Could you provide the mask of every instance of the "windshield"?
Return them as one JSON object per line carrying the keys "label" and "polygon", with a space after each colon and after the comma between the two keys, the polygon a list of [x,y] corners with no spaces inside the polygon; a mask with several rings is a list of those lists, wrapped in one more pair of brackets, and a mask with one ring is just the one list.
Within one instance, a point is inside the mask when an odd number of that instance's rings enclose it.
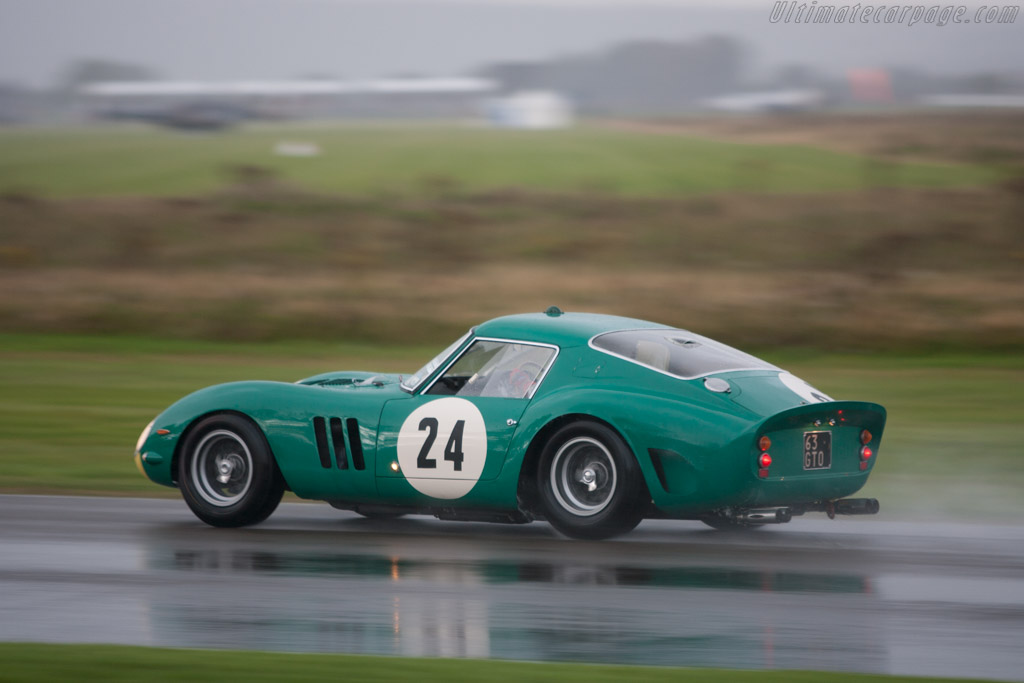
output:
{"label": "windshield", "polygon": [[774,365],[721,343],[685,330],[646,329],[620,331],[602,334],[594,338],[591,343],[597,349],[632,361],[658,371],[684,379],[691,379],[726,371],[757,369],[778,369]]}
{"label": "windshield", "polygon": [[428,377],[469,338],[473,331],[471,329],[430,361],[414,374],[407,378],[401,383],[401,387],[407,391],[412,392]]}

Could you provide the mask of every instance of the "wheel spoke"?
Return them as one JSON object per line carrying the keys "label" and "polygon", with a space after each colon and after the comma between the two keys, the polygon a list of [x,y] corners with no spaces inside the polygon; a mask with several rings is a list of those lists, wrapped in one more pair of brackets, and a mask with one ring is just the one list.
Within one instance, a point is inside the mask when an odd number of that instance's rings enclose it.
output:
{"label": "wheel spoke", "polygon": [[563,509],[577,516],[593,516],[608,506],[616,490],[617,479],[614,459],[606,446],[596,439],[589,437],[579,437],[568,441],[559,448],[551,463],[551,479],[552,489],[556,499]]}
{"label": "wheel spoke", "polygon": [[196,448],[191,463],[191,474],[199,495],[210,504],[219,507],[226,507],[236,503],[248,492],[252,479],[252,457],[247,446],[240,436],[229,430],[215,430],[204,436]]}

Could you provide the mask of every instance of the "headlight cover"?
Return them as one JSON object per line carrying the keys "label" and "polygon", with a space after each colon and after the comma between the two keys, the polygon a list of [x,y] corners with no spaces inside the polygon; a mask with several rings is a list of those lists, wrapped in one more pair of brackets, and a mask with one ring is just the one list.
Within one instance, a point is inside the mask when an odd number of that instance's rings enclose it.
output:
{"label": "headlight cover", "polygon": [[155,419],[145,427],[138,439],[135,449],[135,453],[138,454],[150,434],[155,421]]}

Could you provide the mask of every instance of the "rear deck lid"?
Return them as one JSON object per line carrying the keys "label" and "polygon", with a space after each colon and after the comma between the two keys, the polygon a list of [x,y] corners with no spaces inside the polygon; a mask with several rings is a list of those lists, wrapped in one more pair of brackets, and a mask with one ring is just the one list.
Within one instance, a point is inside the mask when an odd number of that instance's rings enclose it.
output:
{"label": "rear deck lid", "polygon": [[729,383],[730,389],[729,394],[734,402],[761,416],[768,416],[793,407],[831,402],[833,398],[817,389],[805,381],[785,371],[775,370],[728,373],[715,376]]}

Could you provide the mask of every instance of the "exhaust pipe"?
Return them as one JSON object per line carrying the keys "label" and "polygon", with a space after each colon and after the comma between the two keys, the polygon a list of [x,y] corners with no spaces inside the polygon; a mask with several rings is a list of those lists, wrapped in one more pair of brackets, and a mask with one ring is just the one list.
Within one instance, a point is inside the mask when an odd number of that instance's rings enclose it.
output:
{"label": "exhaust pipe", "polygon": [[767,508],[765,509],[752,509],[743,511],[736,514],[734,519],[745,523],[758,524],[778,524],[790,522],[792,515],[790,508]]}

